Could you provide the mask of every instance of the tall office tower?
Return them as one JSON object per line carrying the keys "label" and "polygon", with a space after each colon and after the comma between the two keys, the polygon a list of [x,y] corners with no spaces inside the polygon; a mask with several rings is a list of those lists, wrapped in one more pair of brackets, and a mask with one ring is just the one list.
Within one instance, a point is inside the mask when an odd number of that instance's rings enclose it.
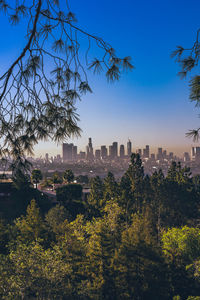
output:
{"label": "tall office tower", "polygon": [[191,150],[191,159],[194,160],[195,160],[195,147],[192,147]]}
{"label": "tall office tower", "polygon": [[162,148],[158,148],[157,158],[158,160],[162,160],[163,158]]}
{"label": "tall office tower", "polygon": [[113,149],[113,145],[110,145],[109,148],[109,158],[112,159],[114,158]]}
{"label": "tall office tower", "polygon": [[146,158],[146,148],[143,148],[143,150],[142,154],[143,152],[142,157],[145,158]]}
{"label": "tall office tower", "polygon": [[145,153],[146,151],[146,158],[149,158],[150,156],[150,149],[149,145],[146,145],[145,151],[146,149]]}
{"label": "tall office tower", "polygon": [[155,154],[153,152],[151,155],[151,160],[155,160]]}
{"label": "tall office tower", "polygon": [[108,153],[107,149],[105,145],[101,146],[101,159],[106,159],[108,155]]}
{"label": "tall office tower", "polygon": [[200,159],[200,147],[192,147],[191,156],[192,156],[192,160],[198,161],[199,163]]}
{"label": "tall office tower", "polygon": [[113,142],[112,146],[113,148],[113,157],[116,158],[118,157],[118,143],[117,142]]}
{"label": "tall office tower", "polygon": [[72,160],[76,161],[77,159],[77,146],[73,146],[72,149]]}
{"label": "tall office tower", "polygon": [[130,156],[131,156],[132,150],[132,144],[130,140],[130,138],[127,143],[127,155]]}
{"label": "tall office tower", "polygon": [[93,139],[89,138],[88,146],[86,148],[87,158],[88,160],[92,160],[94,157],[93,151],[92,140]]}
{"label": "tall office tower", "polygon": [[142,149],[137,149],[136,154],[137,152],[140,156],[141,158],[142,156]]}
{"label": "tall office tower", "polygon": [[190,157],[188,152],[184,152],[184,157],[183,158],[184,162],[189,162],[190,161]]}
{"label": "tall office tower", "polygon": [[150,154],[150,152],[149,145],[145,145],[147,146],[143,149],[143,158],[149,158]]}
{"label": "tall office tower", "polygon": [[125,154],[125,150],[124,145],[120,145],[120,158],[124,158]]}
{"label": "tall office tower", "polygon": [[86,158],[86,153],[81,151],[80,152],[80,158],[81,160],[85,160]]}
{"label": "tall office tower", "polygon": [[147,146],[143,149],[143,158],[149,158],[149,154],[150,156],[149,151],[149,145],[145,145]]}
{"label": "tall office tower", "polygon": [[100,160],[101,158],[101,151],[99,150],[95,150],[95,159]]}
{"label": "tall office tower", "polygon": [[68,161],[72,161],[72,150],[74,145],[72,144],[74,143],[67,144],[69,143],[63,143],[63,148],[62,146],[63,154],[63,160],[64,162]]}
{"label": "tall office tower", "polygon": [[163,159],[167,159],[167,151],[165,150],[163,150]]}

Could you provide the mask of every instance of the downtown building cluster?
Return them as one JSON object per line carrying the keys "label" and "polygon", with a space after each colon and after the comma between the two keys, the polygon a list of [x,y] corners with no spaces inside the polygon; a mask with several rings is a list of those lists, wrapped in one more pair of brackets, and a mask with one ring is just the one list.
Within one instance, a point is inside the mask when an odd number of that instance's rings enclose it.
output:
{"label": "downtown building cluster", "polygon": [[[162,148],[158,148],[157,153],[150,153],[150,146],[146,145],[144,149],[135,149],[133,152],[132,144],[130,140],[128,140],[126,150],[124,144],[118,145],[118,142],[113,142],[112,145],[107,146],[105,145],[100,146],[100,149],[94,149],[92,142],[92,138],[89,138],[88,144],[85,152],[81,151],[78,154],[77,147],[72,143],[63,143],[62,148],[62,154],[63,162],[77,161],[82,160],[90,161],[99,160],[110,160],[123,159],[130,158],[132,152],[139,153],[141,158],[145,160],[153,160],[151,161],[160,160],[158,161],[167,160],[173,160],[178,158],[171,152],[167,153],[167,151]],[[193,147],[193,156],[191,156],[196,158],[195,153],[200,153],[200,147]],[[190,157],[188,152],[184,152],[184,160],[189,162]]]}
{"label": "downtown building cluster", "polygon": [[85,152],[81,151],[78,155],[77,150],[77,145],[76,147],[73,143],[67,144],[69,143],[63,143],[62,148],[62,152],[63,162],[72,161],[85,160],[89,161],[98,160],[114,160],[119,158],[123,159],[129,157],[131,157],[130,156],[132,152],[132,144],[130,140],[128,140],[127,144],[127,148],[125,152],[125,146],[121,144],[119,148],[118,146],[118,142],[113,142],[108,148],[106,145],[102,145],[99,149],[94,150],[92,142],[92,138],[89,138],[89,141]]}

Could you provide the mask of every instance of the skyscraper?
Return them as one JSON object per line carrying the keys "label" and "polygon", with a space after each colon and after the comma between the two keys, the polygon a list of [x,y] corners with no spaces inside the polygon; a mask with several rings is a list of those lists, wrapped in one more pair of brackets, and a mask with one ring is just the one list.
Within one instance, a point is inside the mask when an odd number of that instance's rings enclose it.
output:
{"label": "skyscraper", "polygon": [[194,160],[199,162],[200,160],[200,147],[192,147],[191,156],[193,161]]}
{"label": "skyscraper", "polygon": [[106,159],[108,154],[108,153],[107,149],[105,145],[101,146],[101,159]]}
{"label": "skyscraper", "polygon": [[101,156],[101,151],[97,149],[96,151],[95,149],[95,159],[100,160]]}
{"label": "skyscraper", "polygon": [[124,145],[120,145],[120,158],[124,158],[125,154],[125,150]]}
{"label": "skyscraper", "polygon": [[145,149],[143,149],[143,157],[145,158],[149,158],[150,154],[150,150],[149,145],[146,145]]}
{"label": "skyscraper", "polygon": [[116,158],[118,157],[118,142],[113,142],[112,146],[113,148],[113,157]]}
{"label": "skyscraper", "polygon": [[127,155],[130,156],[131,156],[132,150],[132,144],[130,140],[130,138],[127,143]]}
{"label": "skyscraper", "polygon": [[184,161],[185,162],[189,162],[190,161],[190,157],[188,152],[184,152],[184,159],[183,157]]}
{"label": "skyscraper", "polygon": [[110,145],[109,148],[109,158],[112,159],[114,158],[113,149],[113,145]]}
{"label": "skyscraper", "polygon": [[77,146],[74,146],[73,144],[72,151],[72,160],[76,161],[77,159]]}
{"label": "skyscraper", "polygon": [[162,160],[163,159],[163,155],[162,148],[158,148],[157,158],[158,160]]}
{"label": "skyscraper", "polygon": [[62,148],[63,156],[63,160],[64,162],[69,161],[73,160],[72,159],[72,150],[74,145],[72,144],[74,143],[67,144],[69,143],[63,143]]}
{"label": "skyscraper", "polygon": [[88,144],[86,148],[87,158],[89,160],[93,160],[94,156],[93,151],[92,140],[90,137],[89,140]]}

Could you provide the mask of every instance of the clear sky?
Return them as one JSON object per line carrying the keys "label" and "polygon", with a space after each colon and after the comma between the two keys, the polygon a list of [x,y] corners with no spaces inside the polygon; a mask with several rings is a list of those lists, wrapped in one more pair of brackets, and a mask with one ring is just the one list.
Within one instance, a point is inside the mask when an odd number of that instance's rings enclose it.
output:
{"label": "clear sky", "polygon": [[[112,45],[116,49],[119,56],[131,56],[135,68],[132,72],[123,74],[119,82],[110,85],[102,75],[89,75],[93,94],[87,95],[77,105],[81,120],[80,125],[82,129],[82,137],[77,140],[68,140],[78,145],[79,150],[84,150],[89,137],[92,137],[95,149],[104,144],[108,145],[115,141],[126,144],[128,137],[132,142],[134,148],[143,147],[148,143],[152,149],[162,146],[179,154],[184,151],[188,151],[193,143],[191,139],[185,138],[185,133],[189,130],[199,126],[198,114],[200,113],[189,100],[188,80],[182,80],[176,75],[180,68],[170,57],[170,53],[179,45],[187,47],[191,46],[195,38],[197,30],[200,26],[199,22],[200,0],[145,0],[141,1],[131,0],[116,1],[112,0],[71,0],[71,7],[77,18],[79,26],[101,37]],[[20,50],[24,44],[24,33],[22,27],[20,30],[14,27],[10,30],[5,18],[1,17],[0,22],[1,45],[0,50],[0,58],[1,68],[5,67]],[[35,149],[36,155],[43,155],[47,152],[51,155],[61,152],[61,146],[49,142],[39,144]]]}

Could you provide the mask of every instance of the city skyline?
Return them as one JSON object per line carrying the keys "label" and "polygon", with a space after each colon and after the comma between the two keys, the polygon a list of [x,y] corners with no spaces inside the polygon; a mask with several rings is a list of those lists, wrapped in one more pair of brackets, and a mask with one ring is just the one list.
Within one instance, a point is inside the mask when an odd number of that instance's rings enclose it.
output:
{"label": "city skyline", "polygon": [[[184,153],[188,152],[190,155],[192,147],[199,147],[199,143],[188,144],[187,146],[182,148],[178,151],[174,151],[175,148],[171,148],[165,147],[166,146],[161,144],[155,145],[151,145],[146,143],[142,145],[138,145],[133,142],[135,141],[128,138],[127,140],[124,139],[123,141],[115,139],[116,140],[112,139],[107,143],[97,144],[95,143],[95,139],[96,138],[92,137],[92,147],[93,154],[95,155],[95,151],[101,149],[101,146],[106,146],[109,155],[109,146],[110,146],[115,142],[117,142],[118,146],[118,155],[120,155],[120,146],[124,144],[125,150],[125,154],[127,154],[127,143],[130,139],[132,146],[132,152],[136,152],[139,148],[143,150],[148,144],[149,148],[149,153],[157,153],[159,147],[160,148],[161,148],[169,153],[172,152],[177,156],[179,157],[183,157]],[[83,146],[80,146],[83,142],[81,144],[77,142],[79,141],[80,143],[80,139],[75,139],[67,141],[64,144],[72,145],[77,148],[76,149],[77,153],[83,152],[87,152],[88,139],[91,138],[91,137],[87,137]],[[45,146],[44,148],[40,155],[35,155],[35,157],[40,157],[40,156],[44,157],[46,153],[47,153],[53,156],[58,154],[62,156],[63,148],[63,144],[58,145],[54,150],[54,151],[47,150]]]}

